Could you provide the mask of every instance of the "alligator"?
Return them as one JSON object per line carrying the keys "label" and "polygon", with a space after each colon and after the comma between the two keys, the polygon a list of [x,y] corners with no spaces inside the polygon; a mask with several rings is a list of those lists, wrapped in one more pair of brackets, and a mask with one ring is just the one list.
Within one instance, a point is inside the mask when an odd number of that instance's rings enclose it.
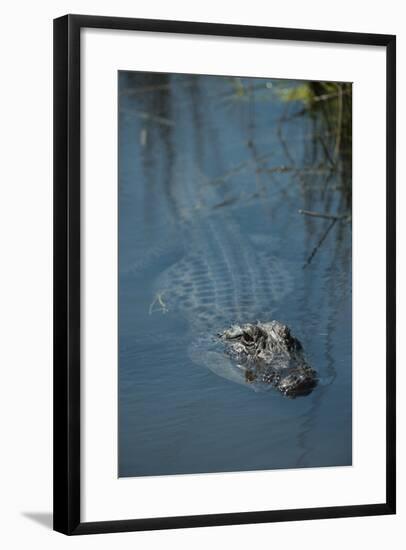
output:
{"label": "alligator", "polygon": [[[164,313],[174,312],[186,319],[190,333],[187,338],[189,356],[193,362],[207,367],[218,375],[246,386],[256,391],[263,391],[273,388],[290,398],[309,394],[317,385],[317,374],[306,362],[301,344],[291,333],[288,327],[275,319],[275,313],[293,288],[292,276],[284,261],[270,251],[265,243],[271,239],[266,235],[259,240],[246,232],[229,209],[220,211],[194,209],[192,215],[188,215],[182,204],[182,232],[185,237],[185,255],[161,274],[156,283],[150,313],[159,309]],[[182,183],[190,187],[192,181],[196,181],[196,172],[191,174],[186,170],[177,177],[177,195],[182,200]],[[210,190],[210,184],[205,181],[205,188]],[[188,194],[193,196],[196,191],[192,189]]]}

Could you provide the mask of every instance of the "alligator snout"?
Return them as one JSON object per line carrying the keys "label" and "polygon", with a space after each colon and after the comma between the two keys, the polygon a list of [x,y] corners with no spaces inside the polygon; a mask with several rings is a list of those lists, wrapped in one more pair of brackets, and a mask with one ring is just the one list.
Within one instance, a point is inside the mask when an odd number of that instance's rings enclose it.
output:
{"label": "alligator snout", "polygon": [[317,385],[317,379],[315,375],[315,371],[309,367],[305,366],[281,379],[278,385],[278,389],[287,397],[296,397],[309,395]]}

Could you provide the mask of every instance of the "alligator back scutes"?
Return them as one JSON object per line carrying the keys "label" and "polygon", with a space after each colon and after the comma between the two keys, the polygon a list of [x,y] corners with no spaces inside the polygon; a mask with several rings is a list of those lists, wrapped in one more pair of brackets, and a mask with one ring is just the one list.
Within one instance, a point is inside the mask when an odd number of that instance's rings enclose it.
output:
{"label": "alligator back scutes", "polygon": [[190,329],[198,331],[220,329],[228,324],[243,322],[255,322],[256,320],[272,318],[273,309],[292,289],[292,278],[281,260],[267,253],[256,250],[247,238],[243,238],[237,224],[222,220],[220,233],[217,223],[207,219],[197,227],[192,227],[188,233],[191,238],[190,251],[178,262],[171,266],[160,275],[155,287],[156,295],[160,297],[168,310],[177,311],[189,321]]}

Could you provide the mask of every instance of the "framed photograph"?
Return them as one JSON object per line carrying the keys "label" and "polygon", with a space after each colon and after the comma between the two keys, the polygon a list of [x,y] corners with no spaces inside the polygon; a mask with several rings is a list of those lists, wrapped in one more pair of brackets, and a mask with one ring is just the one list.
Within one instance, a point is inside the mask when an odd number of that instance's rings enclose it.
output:
{"label": "framed photograph", "polygon": [[68,535],[389,514],[395,513],[395,36],[384,35],[73,15],[54,20],[54,529]]}

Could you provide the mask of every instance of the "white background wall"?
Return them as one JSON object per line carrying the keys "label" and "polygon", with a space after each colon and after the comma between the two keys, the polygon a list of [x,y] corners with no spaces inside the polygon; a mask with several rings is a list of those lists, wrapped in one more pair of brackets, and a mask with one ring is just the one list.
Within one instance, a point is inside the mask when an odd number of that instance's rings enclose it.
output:
{"label": "white background wall", "polygon": [[[341,0],[335,3],[318,0],[277,2],[254,0],[205,0],[197,3],[185,0],[115,1],[45,1],[39,2],[16,1],[2,5],[1,43],[0,127],[2,140],[0,170],[0,241],[1,245],[0,296],[0,349],[1,361],[0,403],[1,435],[0,472],[0,543],[5,548],[110,548],[113,544],[125,548],[200,548],[232,546],[236,549],[280,547],[286,548],[337,549],[359,545],[367,549],[404,548],[406,511],[405,482],[406,445],[405,424],[406,405],[399,390],[398,426],[398,515],[394,516],[157,532],[67,538],[50,530],[52,467],[51,447],[52,409],[51,393],[52,349],[51,335],[52,195],[52,18],[68,13],[78,13],[250,24],[398,34],[398,210],[399,214],[398,239],[398,281],[406,279],[406,259],[404,238],[406,223],[400,214],[405,204],[406,191],[403,185],[406,175],[402,152],[406,149],[405,108],[402,96],[406,88],[406,31],[402,2],[395,0],[360,2]],[[398,388],[405,387],[403,336],[405,329],[405,287],[398,283],[399,310],[398,321]]]}

